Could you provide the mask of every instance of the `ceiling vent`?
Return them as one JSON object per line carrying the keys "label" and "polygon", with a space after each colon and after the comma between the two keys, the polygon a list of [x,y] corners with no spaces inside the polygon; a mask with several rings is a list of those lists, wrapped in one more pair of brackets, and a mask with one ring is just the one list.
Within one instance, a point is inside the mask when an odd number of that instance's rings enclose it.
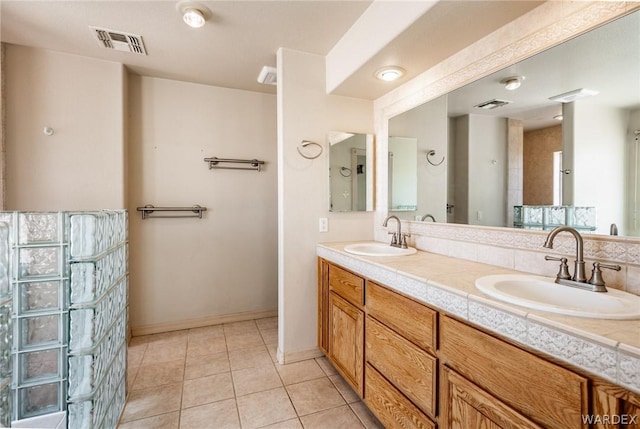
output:
{"label": "ceiling vent", "polygon": [[259,75],[257,80],[259,83],[273,85],[277,85],[277,69],[273,67],[264,66],[261,71]]}
{"label": "ceiling vent", "polygon": [[498,108],[511,103],[511,101],[504,100],[498,99],[492,99],[494,100],[487,101],[474,106],[475,108],[479,108],[487,110],[491,110],[497,108]]}
{"label": "ceiling vent", "polygon": [[113,49],[118,51],[129,52],[143,55],[147,55],[142,38],[141,36],[131,34],[118,31],[103,29],[95,27],[90,27],[94,34],[100,46],[110,49]]}

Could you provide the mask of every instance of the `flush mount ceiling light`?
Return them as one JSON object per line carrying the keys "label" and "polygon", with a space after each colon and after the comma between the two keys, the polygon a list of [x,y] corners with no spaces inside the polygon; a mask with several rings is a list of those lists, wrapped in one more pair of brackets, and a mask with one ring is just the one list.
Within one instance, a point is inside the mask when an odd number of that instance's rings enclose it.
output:
{"label": "flush mount ceiling light", "polygon": [[581,88],[572,91],[555,96],[549,98],[550,100],[559,102],[563,103],[567,103],[572,102],[578,99],[596,95],[599,93],[598,91],[585,88]]}
{"label": "flush mount ceiling light", "polygon": [[203,26],[208,18],[211,16],[210,10],[205,6],[199,3],[187,1],[177,3],[176,8],[182,16],[185,23],[193,28],[199,28]]}
{"label": "flush mount ceiling light", "polygon": [[503,79],[501,82],[507,90],[514,90],[520,87],[522,82],[525,78],[524,76],[514,76]]}
{"label": "flush mount ceiling light", "polygon": [[388,67],[384,67],[379,69],[375,72],[375,76],[379,79],[388,82],[394,81],[403,76],[405,72],[405,70],[399,67],[395,66],[390,66]]}

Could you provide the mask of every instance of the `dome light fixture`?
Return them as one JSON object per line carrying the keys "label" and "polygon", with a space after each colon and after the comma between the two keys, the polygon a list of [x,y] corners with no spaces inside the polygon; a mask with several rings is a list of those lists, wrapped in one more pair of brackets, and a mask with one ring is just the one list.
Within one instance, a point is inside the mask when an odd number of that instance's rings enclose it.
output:
{"label": "dome light fixture", "polygon": [[193,28],[200,28],[204,26],[207,20],[211,15],[210,10],[202,4],[190,1],[181,1],[175,7],[182,16],[184,23]]}
{"label": "dome light fixture", "polygon": [[506,90],[513,90],[518,89],[521,85],[522,81],[526,78],[523,76],[514,76],[503,79],[501,82],[504,86]]}
{"label": "dome light fixture", "polygon": [[384,67],[379,69],[374,73],[377,78],[387,82],[395,81],[401,77],[405,74],[405,70],[400,67],[396,66],[390,66]]}

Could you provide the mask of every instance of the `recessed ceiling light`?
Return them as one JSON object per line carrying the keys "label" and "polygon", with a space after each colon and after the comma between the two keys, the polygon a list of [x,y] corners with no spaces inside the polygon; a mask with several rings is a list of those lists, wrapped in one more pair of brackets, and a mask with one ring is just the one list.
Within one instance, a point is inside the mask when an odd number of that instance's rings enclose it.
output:
{"label": "recessed ceiling light", "polygon": [[390,66],[388,67],[384,67],[379,69],[375,72],[375,76],[379,79],[389,82],[394,81],[403,76],[405,72],[405,70],[399,67],[395,66]]}
{"label": "recessed ceiling light", "polygon": [[502,80],[501,82],[507,90],[514,90],[520,87],[522,82],[525,78],[524,76],[513,76]]}
{"label": "recessed ceiling light", "polygon": [[199,3],[188,1],[182,1],[177,4],[176,8],[181,14],[185,23],[193,28],[199,28],[203,26],[208,18],[211,16],[210,10],[205,6]]}

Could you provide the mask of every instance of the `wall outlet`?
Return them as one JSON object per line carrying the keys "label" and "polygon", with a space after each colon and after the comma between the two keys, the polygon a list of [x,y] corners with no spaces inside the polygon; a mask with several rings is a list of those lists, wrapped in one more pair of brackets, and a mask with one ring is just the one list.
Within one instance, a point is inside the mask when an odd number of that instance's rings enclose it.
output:
{"label": "wall outlet", "polygon": [[328,222],[328,218],[319,218],[319,232],[324,233],[324,232],[328,232],[329,228]]}
{"label": "wall outlet", "polygon": [[483,220],[483,212],[481,211],[477,211],[477,220]]}

